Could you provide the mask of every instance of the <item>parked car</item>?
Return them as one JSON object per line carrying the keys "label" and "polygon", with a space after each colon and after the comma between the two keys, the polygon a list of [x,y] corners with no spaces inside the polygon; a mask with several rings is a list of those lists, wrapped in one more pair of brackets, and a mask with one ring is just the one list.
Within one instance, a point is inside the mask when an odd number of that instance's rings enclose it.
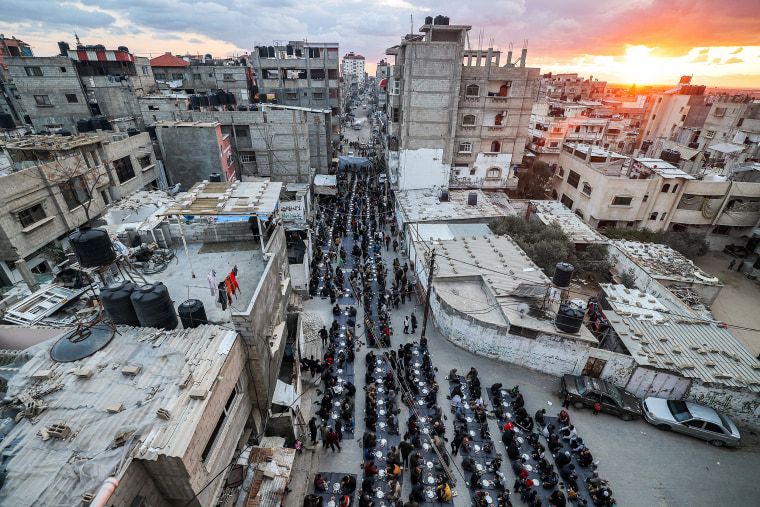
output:
{"label": "parked car", "polygon": [[563,399],[569,394],[574,408],[592,407],[597,403],[601,403],[601,411],[615,415],[626,421],[642,415],[641,405],[636,396],[604,380],[585,376],[566,374],[561,378],[561,395]]}
{"label": "parked car", "polygon": [[665,431],[674,431],[705,440],[716,446],[737,446],[740,441],[740,435],[738,429],[732,421],[718,412],[711,408],[680,400],[671,400],[653,397],[648,397],[643,400],[644,417],[646,421]]}

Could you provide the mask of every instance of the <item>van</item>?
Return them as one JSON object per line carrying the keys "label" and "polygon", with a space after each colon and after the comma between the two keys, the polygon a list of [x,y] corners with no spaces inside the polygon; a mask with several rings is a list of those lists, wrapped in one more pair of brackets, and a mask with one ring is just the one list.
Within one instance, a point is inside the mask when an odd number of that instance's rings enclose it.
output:
{"label": "van", "polygon": [[361,130],[362,126],[362,121],[360,120],[356,120],[353,124],[353,129],[356,130]]}

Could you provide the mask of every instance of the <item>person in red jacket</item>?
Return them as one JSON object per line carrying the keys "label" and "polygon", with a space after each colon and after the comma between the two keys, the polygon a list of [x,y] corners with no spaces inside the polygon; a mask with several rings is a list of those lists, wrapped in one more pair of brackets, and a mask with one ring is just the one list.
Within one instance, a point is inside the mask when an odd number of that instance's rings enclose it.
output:
{"label": "person in red jacket", "polygon": [[378,469],[374,466],[374,462],[371,460],[365,464],[364,468],[365,476],[370,477],[374,476],[378,474]]}
{"label": "person in red jacket", "polygon": [[340,441],[338,436],[334,429],[331,427],[327,435],[327,443],[333,452],[335,451],[335,446],[337,446],[339,453],[341,450]]}

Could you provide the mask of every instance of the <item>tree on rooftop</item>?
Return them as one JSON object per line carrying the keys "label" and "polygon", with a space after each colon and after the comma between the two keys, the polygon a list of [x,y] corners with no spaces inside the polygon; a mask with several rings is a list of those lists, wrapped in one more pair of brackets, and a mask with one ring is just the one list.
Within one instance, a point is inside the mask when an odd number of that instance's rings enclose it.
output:
{"label": "tree on rooftop", "polygon": [[553,175],[552,171],[545,162],[535,160],[529,168],[518,170],[517,174],[518,180],[518,196],[524,199],[545,199],[548,187]]}

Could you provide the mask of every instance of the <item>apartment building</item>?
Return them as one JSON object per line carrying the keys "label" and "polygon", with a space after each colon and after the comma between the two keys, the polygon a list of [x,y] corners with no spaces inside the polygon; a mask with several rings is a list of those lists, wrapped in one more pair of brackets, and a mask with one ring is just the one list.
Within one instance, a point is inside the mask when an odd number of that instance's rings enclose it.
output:
{"label": "apartment building", "polygon": [[523,162],[531,112],[539,76],[539,69],[526,67],[527,48],[523,50],[520,58],[513,63],[511,50],[504,61],[501,53],[491,48],[484,50],[467,49],[467,39],[470,26],[431,23],[420,27],[421,35],[406,35],[399,45],[387,49],[386,54],[395,58],[387,85],[388,139],[389,150],[387,163],[391,183],[399,190],[430,188],[478,188],[501,189],[516,187],[516,178],[512,169]]}
{"label": "apartment building", "polygon": [[711,248],[719,250],[728,244],[746,242],[760,221],[760,184],[733,178],[707,178],[700,180],[664,160],[644,157],[631,158],[590,145],[565,142],[560,155],[552,186],[552,198],[561,202],[596,228],[615,227],[647,228],[655,231],[684,231],[705,232]]}
{"label": "apartment building", "polygon": [[375,92],[378,99],[378,107],[380,110],[384,110],[386,102],[386,95],[385,91],[387,86],[388,80],[390,73],[390,65],[383,59],[377,64],[375,76]]}
{"label": "apartment building", "polygon": [[206,94],[222,89],[235,95],[236,102],[242,104],[248,104],[252,98],[253,80],[253,70],[247,66],[245,59],[213,59],[210,54],[204,57],[188,55],[184,57],[175,56],[168,52],[150,60],[150,65],[159,89],[190,94]]}
{"label": "apartment building", "polygon": [[0,175],[0,285],[10,285],[23,279],[16,265],[23,260],[35,274],[50,273],[53,266],[39,251],[51,241],[64,240],[66,235],[87,221],[87,215],[96,218],[110,202],[143,188],[164,188],[164,178],[157,166],[149,135],[142,133],[131,137],[121,134],[100,134],[92,136],[33,136],[3,143],[2,149],[11,162],[11,169]]}
{"label": "apartment building", "polygon": [[343,57],[341,64],[341,74],[344,78],[347,76],[353,76],[356,83],[359,89],[363,88],[366,81],[365,76],[365,57],[361,55],[357,55],[352,52],[350,52]]}
{"label": "apartment building", "polygon": [[542,101],[550,100],[573,101],[596,101],[601,99],[605,96],[606,81],[600,81],[590,76],[587,80],[576,73],[564,73],[558,74],[548,73],[541,76],[539,83],[537,100]]}

